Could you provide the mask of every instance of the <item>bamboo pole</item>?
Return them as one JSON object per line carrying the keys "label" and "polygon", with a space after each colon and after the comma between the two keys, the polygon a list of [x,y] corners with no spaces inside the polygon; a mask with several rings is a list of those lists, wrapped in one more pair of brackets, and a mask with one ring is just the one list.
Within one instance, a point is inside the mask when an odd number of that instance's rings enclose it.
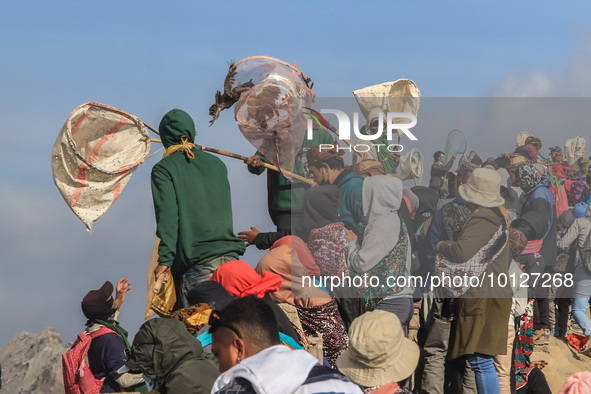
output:
{"label": "bamboo pole", "polygon": [[[296,179],[300,181],[311,185],[314,184],[314,181],[289,171],[285,170],[281,170],[277,167],[271,164],[265,163],[263,161],[262,166],[268,169],[283,173]],[[213,148],[197,145],[198,148],[205,151],[241,160],[245,162],[248,158],[248,157],[230,152],[225,151]],[[150,141],[153,142],[161,143],[161,139],[151,138],[150,137]],[[154,130],[147,125],[146,125],[149,129]]]}

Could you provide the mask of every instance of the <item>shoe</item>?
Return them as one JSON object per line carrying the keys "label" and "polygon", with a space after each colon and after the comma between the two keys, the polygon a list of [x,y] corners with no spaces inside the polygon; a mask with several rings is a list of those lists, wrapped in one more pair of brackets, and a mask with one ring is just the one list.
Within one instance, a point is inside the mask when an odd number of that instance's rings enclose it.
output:
{"label": "shoe", "polygon": [[540,329],[534,331],[533,336],[534,346],[542,346],[549,345],[550,330],[548,329]]}
{"label": "shoe", "polygon": [[591,357],[591,336],[589,336],[588,335],[586,344],[584,345],[580,351],[580,353],[585,355]]}
{"label": "shoe", "polygon": [[567,330],[564,330],[558,329],[557,328],[555,337],[560,340],[564,340],[568,333]]}

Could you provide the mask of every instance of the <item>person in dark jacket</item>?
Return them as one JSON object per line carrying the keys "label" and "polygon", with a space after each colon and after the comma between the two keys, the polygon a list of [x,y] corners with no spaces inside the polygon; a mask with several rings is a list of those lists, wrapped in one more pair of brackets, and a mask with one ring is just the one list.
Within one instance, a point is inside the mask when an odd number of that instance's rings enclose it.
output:
{"label": "person in dark jacket", "polygon": [[119,369],[124,366],[127,359],[126,351],[130,348],[127,339],[127,331],[122,328],[116,320],[119,309],[125,298],[125,293],[131,289],[131,284],[125,277],[117,281],[116,298],[112,298],[113,286],[108,280],[97,290],[90,290],[82,300],[81,306],[83,313],[88,320],[86,324],[89,333],[106,327],[112,331],[94,338],[91,343],[87,354],[89,367],[96,379],[104,379],[100,393],[114,393],[121,392],[125,388],[142,385],[144,380],[141,374],[119,373]]}
{"label": "person in dark jacket", "polygon": [[434,155],[434,162],[431,168],[430,177],[429,188],[437,192],[440,198],[443,198],[442,194],[443,178],[450,170],[456,157],[454,154],[447,164],[445,164],[445,154],[441,151],[437,151]]}
{"label": "person in dark jacket", "polygon": [[[522,208],[521,216],[511,224],[524,233],[528,239],[528,249],[535,247],[539,248],[540,259],[538,264],[544,269],[544,273],[552,274],[557,257],[557,221],[554,196],[547,186],[547,182],[532,164],[526,163],[518,166],[514,184],[522,189],[526,196],[526,201]],[[536,299],[534,313],[535,327],[534,340],[538,345],[547,345],[549,341],[550,330],[549,309],[549,288],[541,286],[543,281],[537,280],[535,292]]]}
{"label": "person in dark jacket", "polygon": [[233,233],[233,225],[230,189],[226,167],[220,159],[197,148],[193,143],[196,134],[194,122],[186,112],[174,108],[164,116],[159,127],[160,136],[166,151],[162,159],[153,167],[151,176],[152,190],[157,226],[156,234],[160,239],[158,250],[158,266],[155,271],[156,278],[162,274],[168,276],[171,272],[176,284],[178,304],[182,307],[188,307],[187,294],[195,284],[207,280],[218,267],[225,262],[237,259],[245,250],[245,244]]}
{"label": "person in dark jacket", "polygon": [[162,394],[188,393],[203,394],[210,393],[214,383],[219,374],[215,365],[206,359],[200,342],[189,333],[183,323],[179,320],[167,318],[155,318],[144,323],[136,335],[133,342],[130,359],[125,365],[132,371],[141,372],[158,385],[158,392]]}
{"label": "person in dark jacket", "polygon": [[307,153],[308,166],[314,180],[318,184],[332,184],[338,186],[341,197],[341,202],[339,210],[339,221],[343,223],[347,229],[359,236],[363,233],[362,222],[364,217],[362,207],[361,198],[364,179],[361,175],[353,172],[349,169],[345,169],[343,158],[344,152],[337,144],[323,144],[310,149]]}

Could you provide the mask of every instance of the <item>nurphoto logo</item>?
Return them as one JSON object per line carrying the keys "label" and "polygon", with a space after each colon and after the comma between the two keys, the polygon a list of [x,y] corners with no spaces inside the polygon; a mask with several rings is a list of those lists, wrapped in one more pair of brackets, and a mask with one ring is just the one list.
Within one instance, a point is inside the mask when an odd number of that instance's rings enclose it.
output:
{"label": "nurphoto logo", "polygon": [[[412,141],[418,140],[409,129],[415,126],[417,122],[416,116],[412,113],[398,112],[389,112],[385,115],[383,111],[377,111],[377,130],[371,130],[369,135],[362,133],[359,124],[359,112],[353,112],[353,133],[358,139],[358,141],[373,141],[383,136],[385,128],[387,141],[393,140],[393,134],[399,135],[404,134]],[[321,129],[330,129],[329,123],[325,119],[322,114],[332,114],[337,117],[338,127],[337,127],[339,139],[344,140],[351,140],[351,122],[349,116],[343,111],[335,109],[321,109],[320,112],[306,107],[308,111],[307,128],[307,139],[313,139],[313,125],[314,121]],[[362,143],[358,143],[354,145],[338,147],[350,151],[352,149],[358,152],[368,152],[373,145],[378,152],[382,147],[391,152],[401,152],[403,147],[400,143],[396,144],[372,143],[373,144]],[[333,146],[329,144],[325,144],[327,150]],[[324,149],[321,143],[320,150]]]}

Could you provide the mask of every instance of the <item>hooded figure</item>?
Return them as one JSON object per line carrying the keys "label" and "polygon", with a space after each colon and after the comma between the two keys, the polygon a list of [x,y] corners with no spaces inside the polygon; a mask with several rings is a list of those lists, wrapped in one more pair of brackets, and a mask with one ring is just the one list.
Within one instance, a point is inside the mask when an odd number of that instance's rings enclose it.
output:
{"label": "hooded figure", "polygon": [[551,267],[555,264],[557,255],[556,243],[557,237],[557,219],[555,205],[555,200],[553,195],[546,185],[541,175],[533,165],[529,164],[522,164],[518,167],[517,172],[526,200],[522,208],[521,215],[514,223],[518,228],[523,222],[527,222],[531,228],[524,233],[530,241],[535,240],[542,241],[540,253],[547,267]]}
{"label": "hooded figure", "polygon": [[175,279],[178,297],[183,307],[188,307],[187,293],[195,284],[208,279],[218,266],[224,262],[236,259],[245,252],[245,245],[233,232],[233,226],[230,190],[226,167],[220,159],[195,147],[195,126],[190,116],[182,110],[174,109],[167,113],[161,121],[159,130],[166,152],[161,160],[153,167],[151,176],[152,192],[157,224],[157,235],[161,240],[158,248],[159,262],[156,276],[170,268]]}
{"label": "hooded figure", "polygon": [[[366,179],[363,186],[362,203],[366,224],[362,238],[348,244],[346,254],[350,270],[358,274],[366,274],[370,277],[375,276],[379,278],[381,286],[370,285],[364,288],[364,293],[368,310],[380,305],[390,311],[396,311],[399,318],[403,325],[408,324],[412,315],[412,295],[414,291],[414,287],[410,285],[405,287],[393,286],[386,283],[387,278],[409,277],[411,266],[411,250],[408,232],[404,223],[397,214],[402,201],[403,186],[399,179],[388,176],[375,176]],[[402,305],[402,309],[392,306],[394,303]],[[410,311],[410,316],[405,314]]]}
{"label": "hooded figure", "polygon": [[219,374],[216,367],[206,359],[200,342],[189,333],[182,322],[175,319],[158,318],[149,320],[143,324],[134,339],[130,358],[126,365],[131,371],[140,372],[152,380],[158,383],[159,387],[158,391],[163,394],[182,393],[210,393],[216,378]]}

